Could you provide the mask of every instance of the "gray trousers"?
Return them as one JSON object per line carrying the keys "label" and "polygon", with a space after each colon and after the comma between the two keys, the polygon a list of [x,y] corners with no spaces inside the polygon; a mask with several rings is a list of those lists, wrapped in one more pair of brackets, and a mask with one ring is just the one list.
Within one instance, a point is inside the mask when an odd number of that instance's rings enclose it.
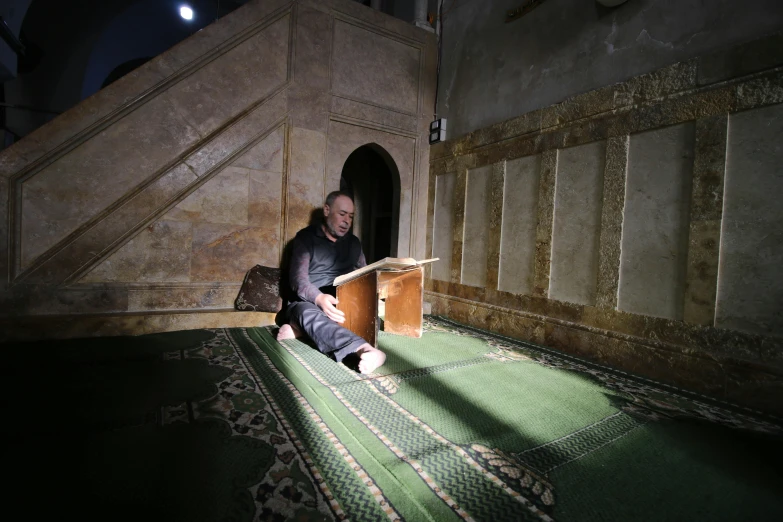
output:
{"label": "gray trousers", "polygon": [[319,351],[326,354],[332,353],[339,363],[348,355],[353,353],[362,345],[366,343],[366,341],[327,317],[317,305],[307,302],[291,302],[283,315],[284,321],[292,324],[307,335],[316,345]]}

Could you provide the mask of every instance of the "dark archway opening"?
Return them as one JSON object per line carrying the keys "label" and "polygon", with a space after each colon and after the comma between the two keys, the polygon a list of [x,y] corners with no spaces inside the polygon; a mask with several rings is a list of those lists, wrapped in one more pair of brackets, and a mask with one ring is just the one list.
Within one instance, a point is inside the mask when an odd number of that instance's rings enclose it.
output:
{"label": "dark archway opening", "polygon": [[362,242],[364,252],[368,264],[386,257],[397,257],[400,182],[398,169],[390,155],[381,147],[376,144],[369,144],[358,148],[347,159],[343,167],[340,185],[340,190],[347,193],[353,197],[356,207],[353,232]]}

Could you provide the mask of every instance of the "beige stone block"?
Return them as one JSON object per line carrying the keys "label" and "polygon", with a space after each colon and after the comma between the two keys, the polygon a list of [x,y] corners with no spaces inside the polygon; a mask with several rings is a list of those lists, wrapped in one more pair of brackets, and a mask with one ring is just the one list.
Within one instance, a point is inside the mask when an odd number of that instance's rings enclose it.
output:
{"label": "beige stone block", "polygon": [[611,122],[614,118],[613,114],[606,113],[595,117],[591,117],[577,122],[568,126],[564,126],[549,134],[559,134],[557,148],[565,147],[572,147],[605,140],[611,135]]}
{"label": "beige stone block", "polygon": [[[19,146],[11,146],[0,151],[0,179],[7,180],[16,174],[26,166],[30,160],[25,157],[24,152]],[[30,139],[30,143],[37,143],[31,134]]]}
{"label": "beige stone block", "polygon": [[530,342],[539,343],[543,343],[545,339],[546,331],[542,322],[531,317],[505,314],[493,311],[492,315],[492,319],[487,325],[487,329],[502,335]]}
{"label": "beige stone block", "polygon": [[743,110],[752,109],[763,106],[783,103],[783,70],[777,69],[775,71],[739,84],[732,85],[732,93],[736,98],[736,105],[729,108],[729,111],[723,110],[722,115],[732,110],[730,109]]}
{"label": "beige stone block", "polygon": [[282,174],[276,172],[250,171],[249,176],[248,211],[248,225],[265,228],[280,228],[282,197]]}
{"label": "beige stone block", "polygon": [[616,308],[619,277],[621,238],[629,141],[628,136],[608,138],[606,145],[606,159],[605,166],[599,251],[596,305],[607,310]]}
{"label": "beige stone block", "polygon": [[614,101],[615,95],[614,86],[604,88],[591,91],[571,98],[553,106],[547,108],[542,111],[542,115],[541,128],[544,129],[573,122],[587,117],[611,111],[614,107]]}
{"label": "beige stone block", "polygon": [[696,121],[696,144],[693,173],[693,181],[687,274],[684,307],[684,320],[695,324],[710,325],[714,323],[719,254],[721,219],[722,215],[728,122],[726,114]]}
{"label": "beige stone block", "polygon": [[534,266],[538,217],[539,184],[541,169],[541,155],[534,155],[507,161],[504,189],[498,289],[503,291],[520,294],[531,293],[533,289]]}
{"label": "beige stone block", "polygon": [[127,289],[117,285],[94,284],[79,284],[66,287],[59,287],[44,285],[18,285],[5,292],[0,292],[0,316],[17,318],[27,316],[62,314],[80,314],[118,312],[127,311],[128,301]]}
{"label": "beige stone block", "polygon": [[81,282],[149,282],[172,281],[188,281],[190,276],[190,247],[192,239],[192,224],[188,223],[160,220],[148,226],[85,276]]}
{"label": "beige stone block", "polygon": [[454,187],[454,197],[453,232],[452,239],[453,243],[449,284],[454,285],[459,284],[461,277],[462,260],[464,247],[465,204],[467,173],[472,166],[470,161],[458,164],[457,169]]}
{"label": "beige stone block", "polygon": [[401,41],[386,34],[350,24],[339,19],[335,21],[332,61],[332,92],[410,114],[416,113],[418,109],[418,88],[420,77],[421,48],[417,45]]}
{"label": "beige stone block", "polygon": [[489,210],[489,225],[487,247],[487,276],[486,287],[492,290],[497,289],[498,285],[501,244],[502,220],[506,163],[505,160],[492,165]]}
{"label": "beige stone block", "polygon": [[716,319],[716,326],[767,335],[783,336],[783,278],[780,273],[783,262],[783,212],[780,197],[783,192],[783,178],[780,173],[783,162],[783,149],[780,144],[783,139],[783,104],[730,115],[727,154]]}
{"label": "beige stone block", "polygon": [[[415,187],[413,183],[413,178],[412,176],[401,189],[399,195],[399,207],[397,215],[397,243],[396,247],[397,257],[409,257],[413,255],[412,251],[415,232],[413,229],[415,215],[415,211],[413,197],[413,191]],[[416,153],[411,153],[414,158]],[[394,249],[394,244],[391,248]]]}
{"label": "beige stone block", "polygon": [[[433,257],[434,247],[434,228],[435,202],[436,176],[435,172],[431,169],[428,176],[427,185],[426,219],[425,240],[425,249],[421,257],[425,258]],[[424,269],[424,275],[425,283],[432,278],[432,266],[426,266]]]}
{"label": "beige stone block", "polygon": [[281,124],[288,108],[288,99],[287,92],[283,91],[265,100],[240,119],[203,144],[199,149],[188,156],[185,161],[198,176],[207,175],[226,162],[233,162],[235,157],[238,159],[252,148],[256,139],[263,139],[266,133],[271,132]]}
{"label": "beige stone block", "polygon": [[287,207],[288,227],[286,234],[286,240],[292,239],[300,229],[308,226],[314,211],[323,206],[326,188],[324,186],[324,157],[326,145],[326,136],[322,133],[305,129],[293,128],[291,132],[290,157],[291,166],[289,170]]}
{"label": "beige stone block", "polygon": [[274,320],[275,314],[254,312],[241,312],[234,310],[212,313],[170,314],[147,315],[142,318],[143,325],[143,333],[150,333],[207,328],[249,328],[275,324]]}
{"label": "beige stone block", "polygon": [[[337,96],[331,96],[331,113],[348,117],[402,130],[408,132],[417,132],[418,118],[366,103],[348,99]],[[432,146],[437,147],[441,143]]]}
{"label": "beige stone block", "polygon": [[694,145],[694,124],[683,124],[631,136],[623,222],[618,306],[620,310],[641,314],[672,319],[682,319],[686,269]]}
{"label": "beige stone block", "polygon": [[161,332],[196,329],[251,327],[266,325],[274,325],[274,313],[240,312],[233,310],[217,312],[135,314],[87,316],[71,315],[47,317],[33,317],[21,319],[0,320],[0,341],[4,342],[25,340],[60,339],[84,337],[97,337],[127,335],[141,335]]}
{"label": "beige stone block", "polygon": [[692,222],[690,226],[689,239],[688,262],[684,307],[684,320],[691,323],[706,325],[714,324],[717,286],[721,220],[716,220]]}
{"label": "beige stone block", "polygon": [[488,257],[490,209],[492,190],[492,166],[485,166],[477,169],[468,170],[467,178],[464,235],[463,243],[470,247],[463,249],[461,275],[461,284],[484,287],[487,281],[487,265]]}
{"label": "beige stone block", "polygon": [[552,299],[587,305],[594,305],[597,288],[599,247],[603,192],[603,175],[605,166],[606,142],[596,142],[591,144],[560,150],[557,166],[552,244],[551,276],[548,296]]}
{"label": "beige stone block", "polygon": [[[141,182],[165,168],[173,156],[183,151],[198,139],[198,135],[179,115],[165,96],[159,96],[136,111],[25,181],[22,187],[22,236],[28,240],[22,245],[21,259],[23,267],[29,266],[33,260],[106,208],[130,192]],[[67,178],[69,183],[61,182]]]}
{"label": "beige stone block", "polygon": [[144,286],[134,285],[127,289],[128,311],[132,312],[204,309],[223,309],[232,308],[235,299],[239,292],[240,284],[226,284],[216,283],[202,284],[193,283],[178,285],[152,285]]}
{"label": "beige stone block", "polygon": [[666,97],[695,87],[697,78],[697,63],[694,59],[689,61],[676,63],[649,73],[635,77],[616,86],[614,98],[614,107],[618,108]]}
{"label": "beige stone block", "polygon": [[[475,130],[464,138],[470,147],[480,147],[527,134],[541,131],[542,125],[542,115],[544,111],[540,110],[536,110],[485,128]],[[444,154],[434,147],[443,147],[442,142],[433,146],[433,157],[440,157]]]}
{"label": "beige stone block", "polygon": [[294,74],[297,82],[319,91],[328,91],[330,80],[330,59],[332,40],[332,18],[329,13],[325,13],[302,5],[298,7],[296,20],[297,28],[296,34]]}
{"label": "beige stone block", "polygon": [[294,127],[312,130],[320,132],[327,133],[329,125],[331,101],[333,97],[328,91],[317,90],[301,84],[298,82],[294,82],[288,87],[289,104],[291,108],[289,116],[291,124]]}
{"label": "beige stone block", "polygon": [[205,223],[247,225],[248,219],[249,169],[228,167],[208,180],[164,216],[165,220]]}
{"label": "beige stone block", "polygon": [[558,158],[558,150],[545,150],[541,156],[541,171],[539,183],[539,192],[537,209],[538,213],[536,235],[534,278],[533,294],[539,296],[546,296],[548,291],[551,268],[551,247],[554,205],[554,194],[556,179],[555,180]]}
{"label": "beige stone block", "polygon": [[455,148],[459,145],[459,140],[454,139],[450,139],[446,141],[437,143],[431,146],[430,153],[431,162],[435,162],[439,160],[448,161],[452,159],[455,152]]}
{"label": "beige stone block", "polygon": [[[237,115],[253,103],[261,100],[283,85],[288,76],[288,53],[290,20],[288,14],[224,53],[169,89],[167,93],[177,110],[204,136],[212,132],[229,119]],[[263,70],[263,74],[256,73]]]}
{"label": "beige stone block", "polygon": [[726,85],[713,89],[697,91],[687,95],[665,97],[659,101],[639,105],[618,115],[619,117],[612,120],[609,131],[609,136],[619,136],[644,132],[668,126],[678,125],[696,120],[725,114],[737,110],[739,106],[740,91],[745,90],[732,85]]}
{"label": "beige stone block", "polygon": [[723,184],[726,164],[726,150],[728,126],[728,116],[725,114],[696,121],[695,149],[691,217],[692,221],[700,221],[720,219],[722,214],[724,188]]}
{"label": "beige stone block", "polygon": [[428,257],[427,237],[429,224],[428,214],[429,204],[429,188],[430,186],[428,172],[429,152],[428,148],[422,146],[423,139],[419,138],[417,146],[419,153],[418,165],[414,178],[413,187],[414,191],[412,196],[413,206],[413,220],[411,226],[412,231],[410,256],[420,260]]}
{"label": "beige stone block", "polygon": [[286,130],[286,126],[280,126],[269,134],[269,135],[232,162],[232,166],[256,170],[283,173],[285,136]]}
{"label": "beige stone block", "polygon": [[192,260],[191,265],[191,280],[195,282],[228,282],[241,283],[247,271],[257,264],[275,267],[279,266],[280,251],[279,228],[275,227],[266,228],[215,224],[194,224],[193,229]]}
{"label": "beige stone block", "polygon": [[24,275],[26,282],[51,283],[60,284],[64,282],[73,282],[88,270],[104,259],[116,246],[120,245],[140,227],[151,224],[159,213],[186,191],[197,178],[186,166],[180,164],[145,187],[126,202],[110,213],[104,215],[81,234],[51,256],[31,273]]}

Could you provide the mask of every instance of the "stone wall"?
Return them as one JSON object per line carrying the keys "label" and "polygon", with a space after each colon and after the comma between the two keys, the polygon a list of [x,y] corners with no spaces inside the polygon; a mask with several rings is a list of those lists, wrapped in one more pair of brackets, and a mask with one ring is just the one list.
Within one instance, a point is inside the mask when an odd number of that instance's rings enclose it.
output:
{"label": "stone wall", "polygon": [[[95,316],[169,314],[170,319],[148,322],[169,330],[198,324],[186,312],[211,312],[215,318],[231,309],[245,272],[257,263],[278,267],[285,244],[304,226],[329,191],[338,189],[343,163],[356,148],[371,142],[386,151],[400,177],[400,217],[397,251],[402,256],[424,254],[428,152],[427,131],[434,102],[436,46],[432,34],[348,0],[253,1],[96,94],[0,154],[0,215],[7,216],[0,231],[0,266],[3,276],[1,301],[5,337],[24,336],[106,334],[110,327],[95,328]],[[47,319],[73,317],[67,332],[47,326]],[[148,332],[126,320],[113,322],[121,333]],[[250,323],[270,321],[266,315],[240,314]],[[236,324],[236,314],[226,324]]]}
{"label": "stone wall", "polygon": [[[783,28],[783,2],[776,0],[629,0],[615,8],[604,7],[594,0],[547,0],[523,17],[506,24],[506,13],[525,4],[524,0],[445,0],[443,4],[443,26],[442,59],[438,92],[438,116],[448,118],[449,136],[455,138],[467,133],[558,102],[571,97],[693,58],[779,31]],[[747,61],[760,56],[746,56]]]}
{"label": "stone wall", "polygon": [[783,35],[777,34],[728,50],[691,59],[621,83],[590,92],[432,147],[427,251],[443,260],[430,268],[426,293],[435,313],[511,336],[547,345],[652,378],[748,406],[783,413],[783,216],[781,212],[783,147]]}

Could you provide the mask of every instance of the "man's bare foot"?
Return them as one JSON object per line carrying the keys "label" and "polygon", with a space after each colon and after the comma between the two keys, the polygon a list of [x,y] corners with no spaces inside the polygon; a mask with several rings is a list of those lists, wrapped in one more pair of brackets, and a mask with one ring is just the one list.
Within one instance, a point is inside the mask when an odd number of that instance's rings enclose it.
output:
{"label": "man's bare foot", "polygon": [[357,349],[356,354],[360,356],[359,371],[363,374],[367,374],[371,373],[385,363],[386,356],[382,351],[372,346],[368,343],[366,343]]}
{"label": "man's bare foot", "polygon": [[301,332],[292,325],[290,324],[286,324],[281,326],[278,332],[277,337],[278,341],[297,338],[301,336]]}

